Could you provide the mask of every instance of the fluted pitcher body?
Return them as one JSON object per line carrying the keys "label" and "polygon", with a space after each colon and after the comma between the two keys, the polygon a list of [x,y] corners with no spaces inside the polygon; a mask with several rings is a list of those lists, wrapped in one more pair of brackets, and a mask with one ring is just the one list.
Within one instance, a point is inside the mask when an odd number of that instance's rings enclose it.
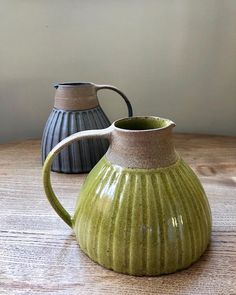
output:
{"label": "fluted pitcher body", "polygon": [[[111,125],[110,121],[99,103],[97,96],[97,91],[101,89],[109,89],[119,93],[123,98],[127,104],[129,116],[132,116],[132,108],[130,102],[123,92],[113,86],[107,85],[99,85],[88,82],[82,82],[78,83],[63,83],[55,85],[56,89],[54,107],[46,123],[43,134],[41,147],[42,155],[42,162],[44,162],[48,154],[56,144],[70,135],[80,131],[95,129],[102,129]],[[70,146],[62,150],[55,159],[52,165],[52,170],[57,172],[70,173],[84,173],[89,172],[107,151],[109,144],[106,139],[86,139],[79,142],[75,142]]]}
{"label": "fluted pitcher body", "polygon": [[[171,120],[155,117],[134,117],[119,120],[115,122],[108,128],[102,130],[77,133],[63,141],[52,150],[45,163],[44,170],[44,183],[47,196],[50,202],[56,211],[68,225],[72,227],[81,248],[92,260],[109,269],[122,273],[141,276],[145,275],[152,276],[171,273],[188,267],[202,255],[209,244],[211,231],[211,213],[208,201],[201,183],[193,171],[175,150],[173,139],[172,130],[175,125]],[[49,176],[51,163],[56,154],[66,145],[80,139],[93,138],[106,138],[110,143],[108,151],[88,175],[82,188],[72,217],[60,204],[52,189]]]}

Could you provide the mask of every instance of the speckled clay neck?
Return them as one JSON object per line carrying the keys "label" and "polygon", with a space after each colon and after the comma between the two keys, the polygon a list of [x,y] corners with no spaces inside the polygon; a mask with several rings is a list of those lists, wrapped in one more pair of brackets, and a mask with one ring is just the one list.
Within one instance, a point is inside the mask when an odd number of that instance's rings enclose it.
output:
{"label": "speckled clay neck", "polygon": [[67,110],[85,110],[94,108],[98,106],[99,104],[97,97],[96,90],[96,86],[92,83],[82,82],[80,83],[64,83],[55,85],[56,90],[54,107],[58,109]]}
{"label": "speckled clay neck", "polygon": [[167,119],[155,117],[133,117],[119,120],[113,123],[110,141],[110,147],[106,154],[106,158],[113,164],[125,167],[147,169],[152,169],[169,166],[175,163],[178,158],[174,147],[172,135],[172,129],[175,125],[173,122]]}

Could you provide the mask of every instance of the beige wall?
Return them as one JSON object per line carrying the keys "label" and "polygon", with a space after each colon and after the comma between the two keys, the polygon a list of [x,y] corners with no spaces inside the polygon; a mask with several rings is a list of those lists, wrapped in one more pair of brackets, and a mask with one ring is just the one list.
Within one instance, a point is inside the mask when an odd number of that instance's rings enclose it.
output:
{"label": "beige wall", "polygon": [[[158,115],[173,119],[177,124],[176,131],[236,135],[236,0],[214,0],[149,0],[145,1],[107,0],[0,0],[0,142],[6,142],[23,138],[40,137],[46,119],[52,107],[54,94],[53,83],[63,81],[90,81],[113,84],[121,88],[131,98],[136,115]],[[126,110],[119,97],[111,92],[105,91],[100,93],[101,103],[112,120],[126,115]]]}

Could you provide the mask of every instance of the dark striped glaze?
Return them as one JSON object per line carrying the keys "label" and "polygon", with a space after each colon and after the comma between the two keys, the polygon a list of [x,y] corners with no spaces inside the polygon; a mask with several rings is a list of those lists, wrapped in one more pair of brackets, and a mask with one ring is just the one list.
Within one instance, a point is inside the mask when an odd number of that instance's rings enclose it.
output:
{"label": "dark striped glaze", "polygon": [[[44,162],[48,154],[56,144],[57,144],[63,139],[79,131],[94,129],[102,129],[110,126],[110,122],[100,106],[92,109],[80,111],[67,111],[54,108],[51,113],[48,119],[43,133],[41,149],[42,149],[42,162]],[[76,142],[63,149],[55,159],[52,165],[52,171],[67,173],[82,173],[89,172],[106,152],[108,148],[108,141],[104,139],[87,139]]]}
{"label": "dark striped glaze", "polygon": [[146,169],[125,168],[115,165],[111,165],[105,156],[94,168],[88,176],[81,192],[76,207],[73,224],[74,230],[81,248],[90,258],[107,268],[123,273],[134,275],[157,275],[171,273],[189,266],[201,256],[209,244],[211,229],[211,213],[205,193],[197,177],[188,165],[181,158],[174,164],[166,168]]}

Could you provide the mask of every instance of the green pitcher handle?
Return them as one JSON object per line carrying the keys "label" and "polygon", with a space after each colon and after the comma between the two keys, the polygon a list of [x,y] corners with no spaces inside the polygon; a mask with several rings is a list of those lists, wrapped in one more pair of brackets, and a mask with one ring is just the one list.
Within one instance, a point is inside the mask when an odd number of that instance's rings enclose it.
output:
{"label": "green pitcher handle", "polygon": [[71,135],[60,142],[51,150],[46,159],[43,166],[43,172],[42,172],[44,188],[46,195],[50,203],[58,215],[71,227],[73,227],[73,220],[71,216],[62,205],[55,194],[52,187],[50,175],[52,162],[58,153],[66,146],[74,142],[82,139],[97,138],[105,138],[109,139],[111,134],[112,126],[104,129],[82,131]]}
{"label": "green pitcher handle", "polygon": [[115,87],[111,85],[100,85],[94,84],[95,87],[97,91],[101,89],[108,89],[112,90],[116,92],[123,98],[126,103],[128,110],[128,116],[131,117],[133,116],[133,112],[131,104],[128,98],[127,97],[122,91]]}

